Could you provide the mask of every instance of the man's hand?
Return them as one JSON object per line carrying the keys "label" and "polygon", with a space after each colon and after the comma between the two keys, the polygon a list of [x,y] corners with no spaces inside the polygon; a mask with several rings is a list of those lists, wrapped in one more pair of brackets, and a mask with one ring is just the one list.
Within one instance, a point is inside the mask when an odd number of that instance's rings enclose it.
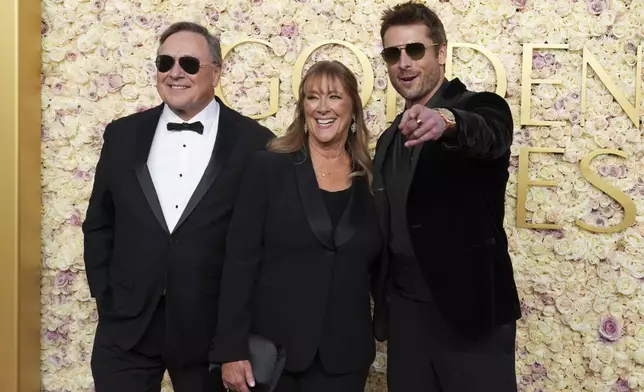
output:
{"label": "man's hand", "polygon": [[222,376],[224,387],[228,390],[239,392],[249,392],[248,386],[253,387],[255,386],[254,375],[253,377],[252,368],[248,360],[226,363],[222,364]]}
{"label": "man's hand", "polygon": [[399,125],[402,134],[406,136],[407,140],[404,146],[411,147],[421,144],[426,141],[435,140],[439,139],[445,131],[445,122],[438,112],[422,105],[417,104],[404,112],[402,119]]}

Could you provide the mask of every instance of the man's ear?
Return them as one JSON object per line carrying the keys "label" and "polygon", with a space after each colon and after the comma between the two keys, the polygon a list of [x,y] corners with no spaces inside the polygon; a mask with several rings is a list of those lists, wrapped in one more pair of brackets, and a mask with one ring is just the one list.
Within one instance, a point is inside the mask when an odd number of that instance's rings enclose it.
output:
{"label": "man's ear", "polygon": [[439,65],[444,66],[445,66],[446,62],[447,50],[447,45],[448,44],[444,43],[440,45],[438,49],[438,59]]}
{"label": "man's ear", "polygon": [[215,64],[213,67],[213,88],[216,88],[220,81],[222,71],[222,67],[221,64]]}

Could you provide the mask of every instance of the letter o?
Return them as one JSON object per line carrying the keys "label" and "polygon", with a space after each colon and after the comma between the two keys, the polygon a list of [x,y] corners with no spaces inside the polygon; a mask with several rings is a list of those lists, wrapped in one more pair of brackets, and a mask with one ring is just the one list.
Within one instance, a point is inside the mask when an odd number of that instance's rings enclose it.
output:
{"label": "letter o", "polygon": [[363,88],[360,95],[362,102],[364,108],[373,91],[374,85],[374,73],[370,62],[364,53],[354,45],[348,42],[337,40],[324,40],[304,50],[298,57],[294,65],[292,78],[293,93],[296,100],[298,99],[299,89],[302,79],[303,68],[305,63],[313,52],[319,48],[326,45],[333,44],[341,45],[352,51],[357,57],[361,65],[363,72]]}

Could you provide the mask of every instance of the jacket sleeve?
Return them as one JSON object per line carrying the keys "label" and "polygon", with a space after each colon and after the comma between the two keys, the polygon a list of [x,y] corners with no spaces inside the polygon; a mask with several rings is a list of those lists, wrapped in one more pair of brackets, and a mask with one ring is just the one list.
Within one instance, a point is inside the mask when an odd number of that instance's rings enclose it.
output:
{"label": "jacket sleeve", "polygon": [[209,358],[212,363],[223,363],[249,359],[248,339],[252,318],[253,295],[259,268],[263,258],[264,240],[264,225],[268,204],[268,194],[265,164],[262,159],[264,152],[256,152],[247,166],[237,198],[226,241],[227,252],[222,274],[219,304],[218,324],[212,351]]}
{"label": "jacket sleeve", "polygon": [[109,269],[112,257],[114,238],[114,205],[108,182],[107,174],[109,165],[110,147],[109,137],[110,133],[110,125],[108,125],[104,133],[104,142],[96,168],[93,189],[89,202],[85,220],[82,225],[84,237],[84,259],[87,278],[91,294],[96,299],[99,312],[109,289]]}
{"label": "jacket sleeve", "polygon": [[510,109],[506,101],[495,93],[483,92],[476,94],[469,99],[464,108],[446,108],[454,114],[457,128],[444,134],[440,140],[447,149],[463,154],[468,158],[484,160],[490,160],[498,158],[507,153],[511,147],[513,135],[513,121]]}

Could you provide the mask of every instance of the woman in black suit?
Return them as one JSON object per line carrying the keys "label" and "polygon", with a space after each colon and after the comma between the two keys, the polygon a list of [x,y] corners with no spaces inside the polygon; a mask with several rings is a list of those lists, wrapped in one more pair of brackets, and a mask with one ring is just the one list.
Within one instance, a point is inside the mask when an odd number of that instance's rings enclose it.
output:
{"label": "woman in black suit", "polygon": [[338,62],[324,61],[313,65],[302,80],[294,121],[282,137],[273,140],[266,151],[257,153],[249,165],[239,193],[227,240],[227,256],[223,270],[218,327],[213,358],[222,363],[223,382],[227,389],[244,392],[253,385],[247,341],[250,332],[262,336],[285,348],[287,363],[275,392],[363,392],[375,351],[370,310],[370,273],[380,255],[383,237],[378,223],[370,187],[372,168],[368,147],[369,134],[365,124],[356,78],[347,67]]}

